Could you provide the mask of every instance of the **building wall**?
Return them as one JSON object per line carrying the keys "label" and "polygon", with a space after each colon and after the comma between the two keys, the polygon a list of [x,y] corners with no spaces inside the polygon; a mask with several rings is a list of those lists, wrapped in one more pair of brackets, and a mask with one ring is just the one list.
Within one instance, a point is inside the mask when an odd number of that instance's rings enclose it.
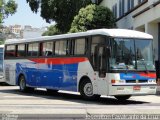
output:
{"label": "building wall", "polygon": [[[115,16],[117,19],[117,24],[118,28],[132,29],[148,33],[154,36],[154,43],[153,43],[155,54],[155,60],[159,60],[157,59],[160,58],[160,52],[158,54],[158,50],[159,52],[160,50],[160,46],[158,46],[160,35],[158,34],[158,30],[160,30],[160,28],[158,28],[158,24],[160,23],[160,2],[159,0],[102,0],[104,1],[100,4],[103,6],[109,7],[113,12]],[[134,1],[134,3],[132,2]]]}

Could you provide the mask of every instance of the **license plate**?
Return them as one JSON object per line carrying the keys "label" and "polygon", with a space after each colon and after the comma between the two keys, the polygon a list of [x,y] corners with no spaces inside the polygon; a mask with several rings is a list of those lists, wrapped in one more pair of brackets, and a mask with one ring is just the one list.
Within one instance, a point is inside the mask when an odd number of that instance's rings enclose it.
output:
{"label": "license plate", "polygon": [[133,86],[133,90],[140,90],[141,88],[141,86]]}

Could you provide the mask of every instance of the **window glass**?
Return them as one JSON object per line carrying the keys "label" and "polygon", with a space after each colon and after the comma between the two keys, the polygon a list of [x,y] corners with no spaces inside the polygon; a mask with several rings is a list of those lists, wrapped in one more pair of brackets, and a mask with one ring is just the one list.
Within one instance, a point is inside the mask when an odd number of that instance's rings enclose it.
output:
{"label": "window glass", "polygon": [[55,46],[55,55],[66,55],[67,53],[67,41],[56,41]]}
{"label": "window glass", "polygon": [[38,43],[34,43],[33,46],[32,56],[38,56],[38,50],[39,46],[38,48]]}
{"label": "window glass", "polygon": [[85,47],[86,46],[85,43],[85,38],[81,38],[83,39],[77,39],[75,40],[74,53],[76,55],[84,55],[86,50]]}
{"label": "window glass", "polygon": [[9,57],[15,57],[16,55],[15,50],[15,46],[14,45],[10,45],[6,47],[6,56]]}
{"label": "window glass", "polygon": [[66,50],[67,46],[67,41],[60,41],[59,51],[59,55],[66,55],[66,52],[67,48]]}
{"label": "window glass", "polygon": [[3,48],[0,48],[0,53],[3,52]]}
{"label": "window glass", "polygon": [[43,43],[43,56],[52,56],[53,54],[52,49],[53,51],[53,42],[47,42]]}
{"label": "window glass", "polygon": [[58,55],[59,53],[59,47],[60,43],[61,42],[57,41],[55,43],[55,55]]}
{"label": "window glass", "polygon": [[23,44],[19,45],[18,44],[17,51],[17,57],[25,56],[25,45]]}
{"label": "window glass", "polygon": [[32,56],[32,44],[28,44],[28,51],[27,55],[30,56]]}
{"label": "window glass", "polygon": [[26,55],[31,56],[38,56],[38,43],[34,43],[32,44],[28,44],[28,54]]}

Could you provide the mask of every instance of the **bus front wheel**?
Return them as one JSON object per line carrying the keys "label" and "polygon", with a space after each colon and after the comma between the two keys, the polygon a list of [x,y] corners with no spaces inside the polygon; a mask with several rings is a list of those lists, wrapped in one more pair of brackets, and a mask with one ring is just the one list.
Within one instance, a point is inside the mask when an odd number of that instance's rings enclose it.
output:
{"label": "bus front wheel", "polygon": [[132,96],[130,95],[122,95],[118,96],[114,96],[116,99],[120,101],[124,101],[130,98]]}
{"label": "bus front wheel", "polygon": [[84,80],[80,83],[80,90],[79,90],[81,95],[83,98],[88,100],[92,99],[96,99],[100,97],[100,95],[97,95],[93,94],[93,87],[91,82],[89,81],[91,80],[86,79]]}
{"label": "bus front wheel", "polygon": [[34,88],[28,87],[26,85],[26,81],[24,76],[22,74],[19,79],[19,87],[21,92],[30,92],[34,90]]}

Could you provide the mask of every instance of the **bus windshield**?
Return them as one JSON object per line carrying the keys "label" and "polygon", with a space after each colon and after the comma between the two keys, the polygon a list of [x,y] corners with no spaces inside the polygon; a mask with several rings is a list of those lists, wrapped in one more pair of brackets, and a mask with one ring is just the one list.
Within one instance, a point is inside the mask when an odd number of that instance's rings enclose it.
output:
{"label": "bus windshield", "polygon": [[144,39],[136,39],[118,38],[113,38],[111,42],[111,51],[110,66],[111,70],[133,70],[146,71],[150,70],[151,71],[155,70],[155,68],[153,62],[152,44],[152,40]]}

